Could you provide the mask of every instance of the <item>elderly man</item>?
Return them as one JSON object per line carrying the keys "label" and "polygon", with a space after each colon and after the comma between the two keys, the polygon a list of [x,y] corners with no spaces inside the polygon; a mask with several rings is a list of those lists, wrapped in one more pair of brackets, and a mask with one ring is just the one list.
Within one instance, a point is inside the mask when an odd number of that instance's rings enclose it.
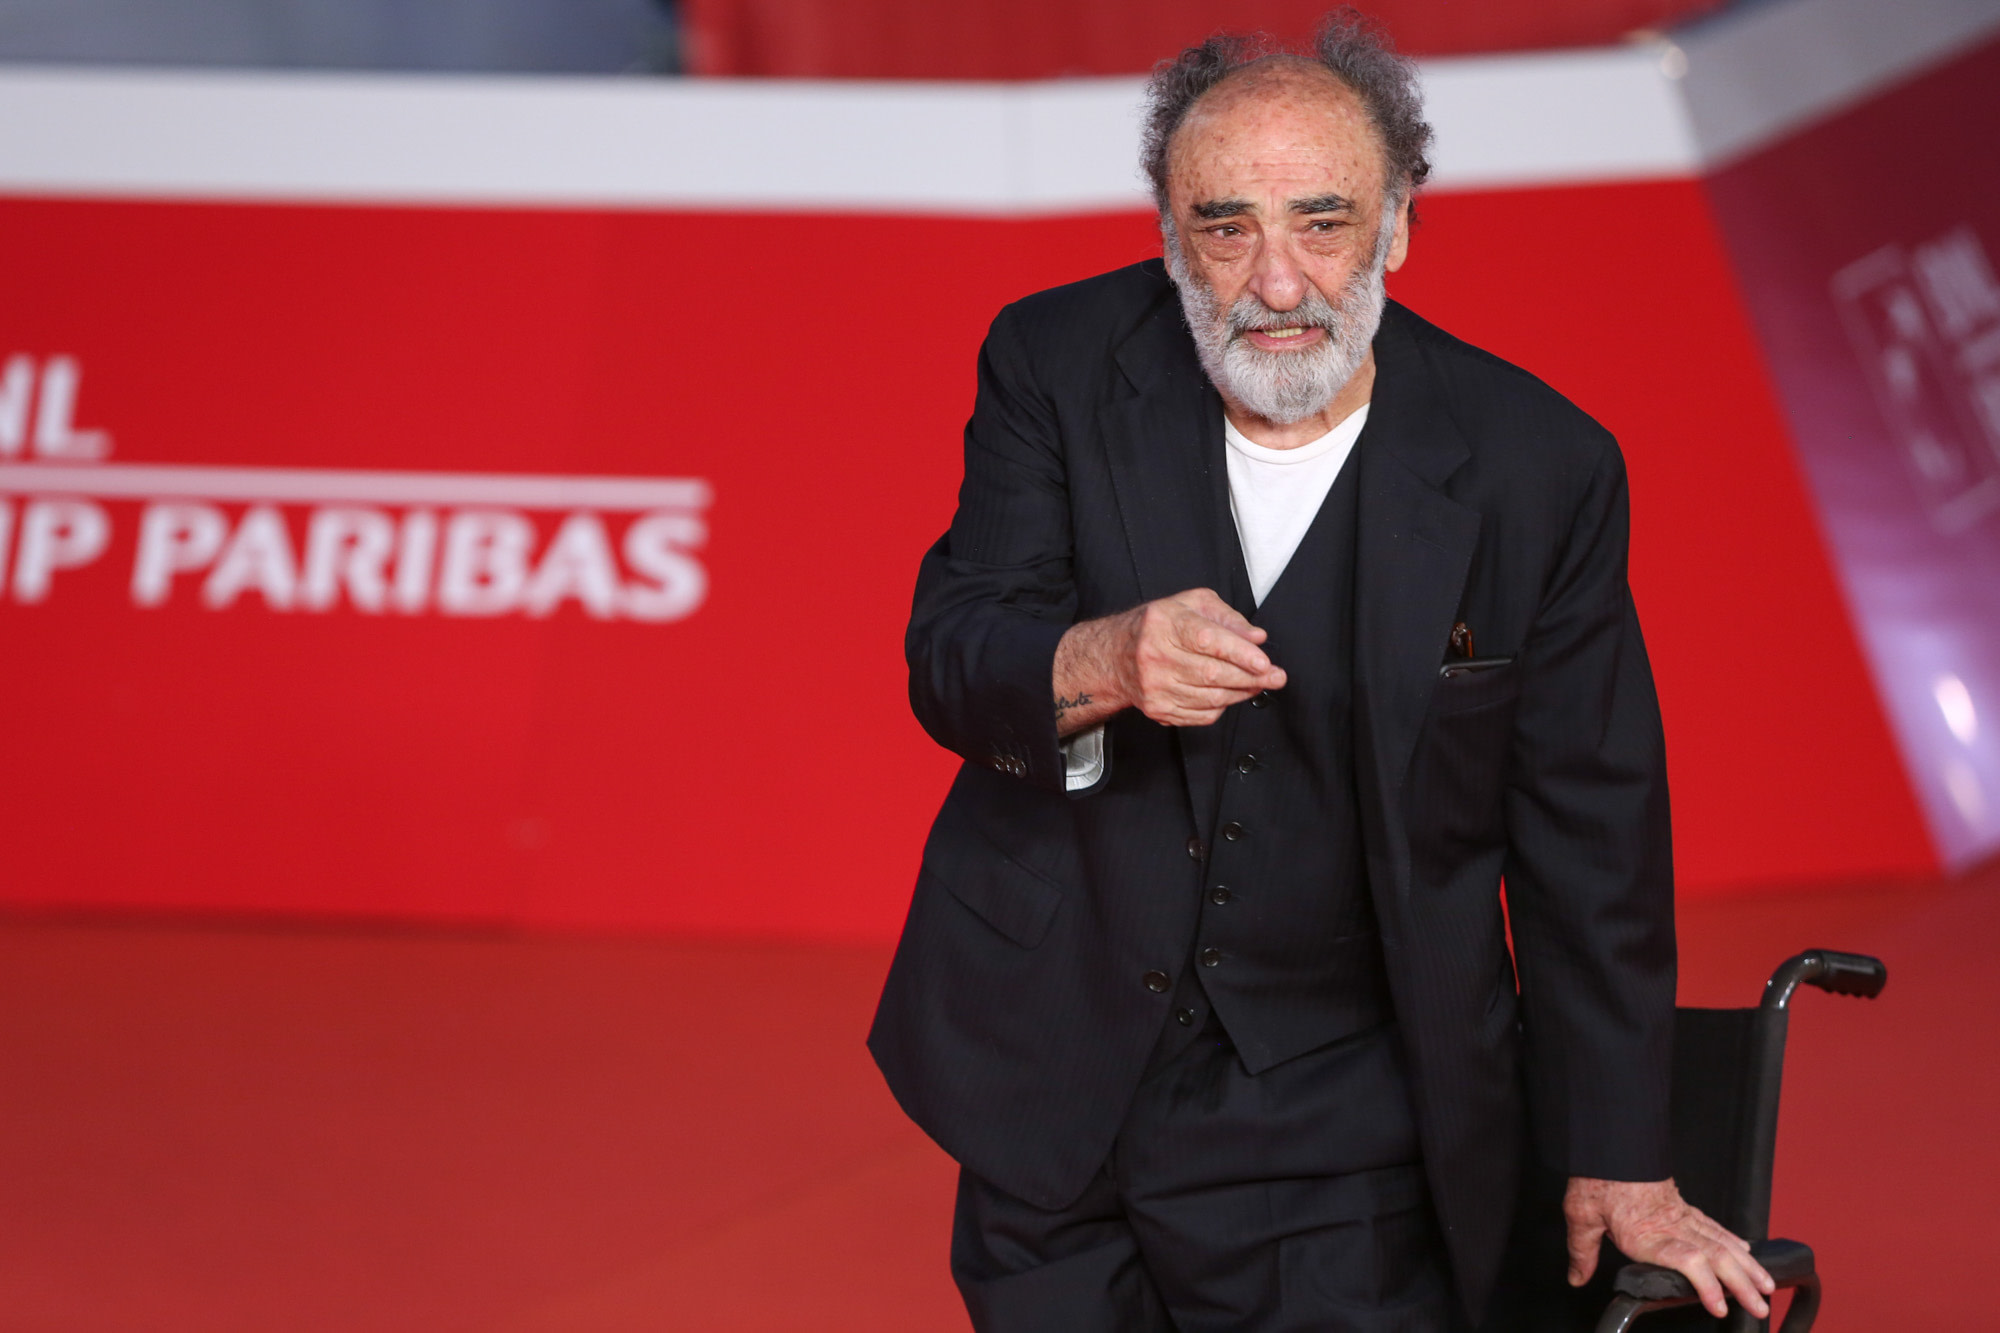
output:
{"label": "elderly man", "polygon": [[1158,203],[1166,257],[1024,299],[999,314],[984,345],[957,515],[922,563],[907,644],[912,705],[931,736],[967,760],[937,818],[870,1044],[902,1106],[962,1164],[951,1266],[979,1330],[1418,1330],[1476,1323],[1494,1290],[1528,1148],[1567,1178],[1572,1282],[1587,1276],[1605,1233],[1627,1254],[1680,1267],[1720,1314],[1724,1287],[1758,1314],[1771,1284],[1739,1240],[1681,1202],[1670,1179],[1666,1109],[1674,966],[1668,814],[1658,708],[1627,580],[1625,473],[1612,437],[1546,385],[1384,300],[1384,275],[1403,264],[1428,138],[1411,67],[1348,11],[1331,19],[1309,57],[1216,38],[1161,69],[1153,81],[1143,157]]}

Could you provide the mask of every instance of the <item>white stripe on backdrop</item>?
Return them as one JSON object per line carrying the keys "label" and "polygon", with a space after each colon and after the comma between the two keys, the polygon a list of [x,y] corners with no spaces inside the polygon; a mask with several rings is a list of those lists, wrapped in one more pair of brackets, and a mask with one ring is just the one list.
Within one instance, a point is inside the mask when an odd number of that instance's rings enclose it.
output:
{"label": "white stripe on backdrop", "polygon": [[[1134,159],[1141,82],[1133,78],[990,84],[231,73],[19,68],[0,70],[0,194],[576,207],[858,211],[1012,216],[1144,207]],[[1663,40],[1604,50],[1428,61],[1422,66],[1437,137],[1437,189],[1461,189],[1683,176],[1745,152],[2000,29],[1999,0],[1770,0]]]}

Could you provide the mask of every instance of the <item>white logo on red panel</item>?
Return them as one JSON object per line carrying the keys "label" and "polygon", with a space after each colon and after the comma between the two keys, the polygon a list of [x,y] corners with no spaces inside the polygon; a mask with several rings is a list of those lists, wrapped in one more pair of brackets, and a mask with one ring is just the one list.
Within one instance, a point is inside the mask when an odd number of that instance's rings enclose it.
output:
{"label": "white logo on red panel", "polygon": [[1847,333],[1867,373],[1884,416],[1898,437],[1934,525],[1945,533],[1967,529],[2000,507],[2000,285],[1977,233],[1962,225],[1910,250],[1888,245],[1843,268],[1830,282]]}
{"label": "white logo on red panel", "polygon": [[[111,435],[75,424],[82,369],[72,357],[14,355],[0,367],[0,581],[7,601],[33,605],[57,595],[60,577],[96,564],[112,544],[113,517],[104,500],[139,502],[129,590],[134,605],[151,608],[183,600],[218,611],[245,604],[307,614],[345,607],[368,614],[543,617],[571,604],[596,619],[665,622],[686,618],[704,602],[709,580],[700,558],[712,490],[704,480],[108,463]],[[564,515],[548,537],[529,514],[552,512]]]}

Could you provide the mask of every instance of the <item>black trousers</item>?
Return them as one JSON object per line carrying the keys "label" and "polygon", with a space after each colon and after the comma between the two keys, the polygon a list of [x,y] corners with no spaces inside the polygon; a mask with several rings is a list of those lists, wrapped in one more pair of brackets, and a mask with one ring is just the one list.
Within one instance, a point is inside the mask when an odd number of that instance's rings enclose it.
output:
{"label": "black trousers", "polygon": [[1398,1036],[1392,1025],[1374,1028],[1251,1076],[1212,1017],[1194,1040],[1156,1055],[1103,1170],[1075,1203],[1058,1211],[1039,1209],[962,1170],[954,1226],[951,1266],[976,1330],[980,1333],[1437,1333],[1461,1328],[1444,1252],[1424,1181]]}

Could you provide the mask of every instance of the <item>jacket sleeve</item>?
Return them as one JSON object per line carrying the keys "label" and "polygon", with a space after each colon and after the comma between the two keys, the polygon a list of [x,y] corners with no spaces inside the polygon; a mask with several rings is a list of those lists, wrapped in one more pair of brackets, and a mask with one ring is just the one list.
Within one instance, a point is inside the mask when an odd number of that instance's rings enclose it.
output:
{"label": "jacket sleeve", "polygon": [[1655,1181],[1671,1175],[1668,1111],[1676,965],[1670,825],[1663,736],[1658,704],[1627,576],[1628,500],[1623,462],[1607,434],[1522,650],[1524,670],[1506,804],[1509,850],[1504,880],[1520,980],[1529,1099],[1541,1157],[1565,1175]]}
{"label": "jacket sleeve", "polygon": [[1065,759],[1056,734],[1052,689],[1053,660],[1058,642],[1075,618],[1071,521],[1064,455],[1053,405],[1034,382],[1015,307],[1008,307],[993,323],[979,357],[976,405],[964,436],[964,475],[951,528],[922,558],[905,646],[912,708],[932,738],[966,759],[1052,790],[1065,791]]}

